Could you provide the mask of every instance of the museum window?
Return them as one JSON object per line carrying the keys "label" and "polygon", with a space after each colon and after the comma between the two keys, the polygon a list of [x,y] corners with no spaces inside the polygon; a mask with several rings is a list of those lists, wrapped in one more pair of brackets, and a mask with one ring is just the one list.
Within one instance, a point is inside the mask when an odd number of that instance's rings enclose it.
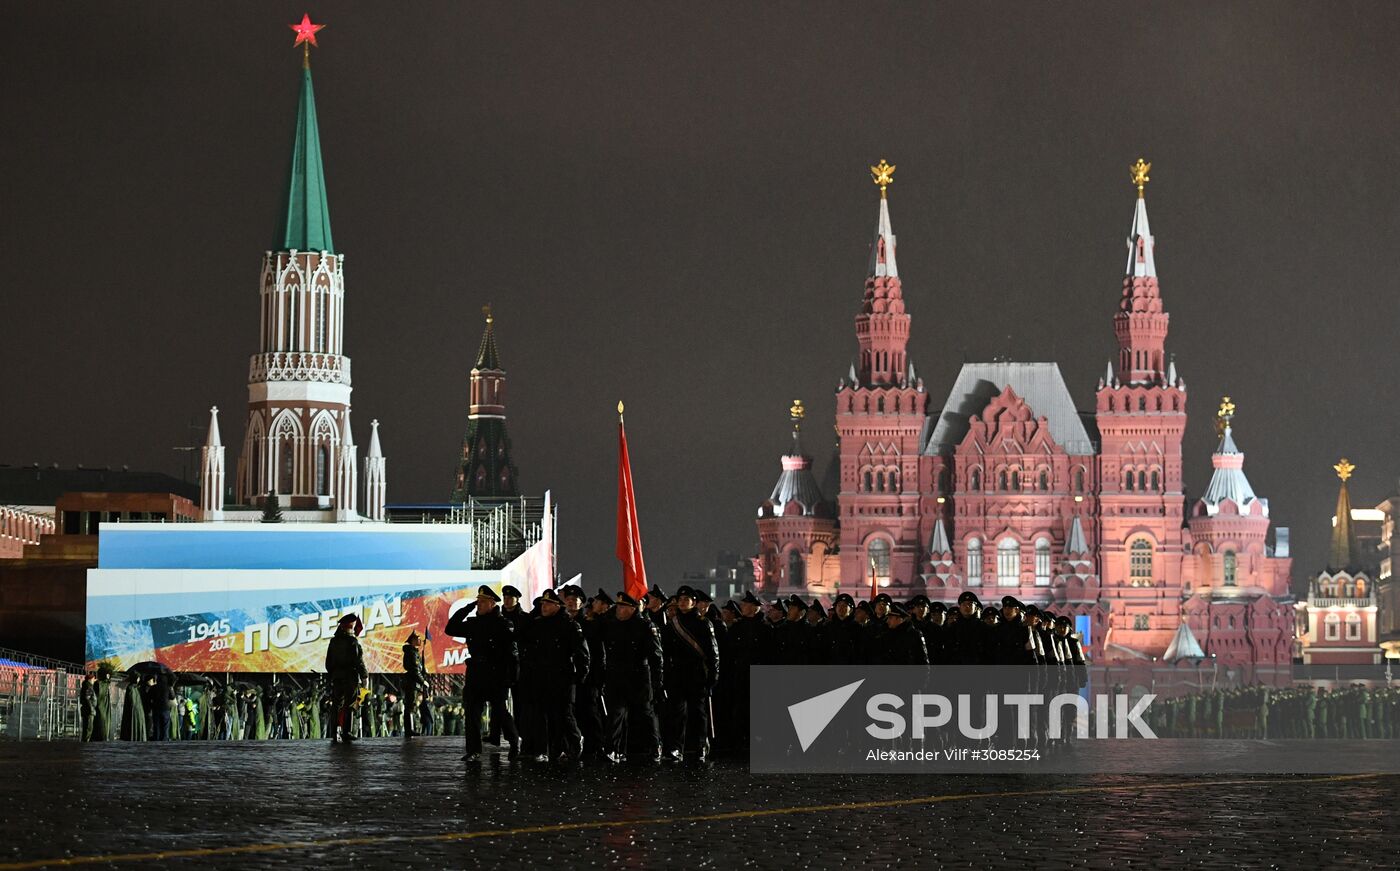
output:
{"label": "museum window", "polygon": [[1135,475],[1132,469],[1125,469],[1125,489],[1132,492],[1135,488]]}
{"label": "museum window", "polygon": [[1160,491],[1161,486],[1160,475],[1158,471],[1154,470],[1151,474],[1151,490],[1155,492]]}
{"label": "museum window", "polygon": [[1051,546],[1049,541],[1043,537],[1035,541],[1035,585],[1040,586],[1049,586],[1051,579]]}
{"label": "museum window", "polygon": [[1334,613],[1328,613],[1324,619],[1324,628],[1325,640],[1339,640],[1340,636],[1340,618],[1338,614]]}
{"label": "museum window", "polygon": [[1361,640],[1361,618],[1359,614],[1351,613],[1346,616],[1346,640]]}
{"label": "museum window", "polygon": [[972,491],[981,491],[981,474],[980,469],[975,468],[971,470],[969,481],[969,489]]}
{"label": "museum window", "polygon": [[1018,470],[1013,470],[1011,473],[1010,487],[1012,491],[1021,491],[1021,486],[1020,476]]}
{"label": "museum window", "polygon": [[969,586],[980,586],[983,572],[983,559],[982,544],[979,538],[973,538],[967,543],[966,558],[966,568],[967,582]]}
{"label": "museum window", "polygon": [[871,541],[867,546],[867,555],[868,559],[867,572],[879,586],[888,586],[890,579],[890,542],[878,538]]}
{"label": "museum window", "polygon": [[316,479],[316,494],[324,496],[329,495],[329,480],[330,456],[331,450],[329,444],[323,443],[316,448],[316,465],[315,469]]}
{"label": "museum window", "polygon": [[1148,491],[1148,479],[1146,471],[1140,470],[1138,473],[1138,489],[1145,492]]}
{"label": "museum window", "polygon": [[997,549],[997,574],[999,586],[1015,586],[1019,584],[1020,578],[1020,545],[1015,539],[1008,537],[999,542]]}
{"label": "museum window", "polygon": [[873,492],[873,477],[871,471],[868,470],[863,473],[863,492]]}
{"label": "museum window", "polygon": [[1084,470],[1081,468],[1074,471],[1074,488],[1076,492],[1080,493],[1084,492],[1085,486],[1085,475]]}
{"label": "museum window", "polygon": [[1048,492],[1050,489],[1049,473],[1045,470],[1041,470],[1039,477],[1039,489],[1043,492]]}
{"label": "museum window", "polygon": [[1148,539],[1139,538],[1132,542],[1129,549],[1130,585],[1136,587],[1152,586],[1154,574],[1154,546]]}
{"label": "museum window", "polygon": [[1134,615],[1133,630],[1149,630],[1149,619],[1148,615]]}
{"label": "museum window", "polygon": [[999,473],[998,480],[998,489],[1003,492],[1007,491],[1009,488],[1009,481],[1007,472],[1004,470]]}
{"label": "museum window", "polygon": [[1223,555],[1223,582],[1225,586],[1236,586],[1236,581],[1237,562],[1235,552],[1227,550]]}

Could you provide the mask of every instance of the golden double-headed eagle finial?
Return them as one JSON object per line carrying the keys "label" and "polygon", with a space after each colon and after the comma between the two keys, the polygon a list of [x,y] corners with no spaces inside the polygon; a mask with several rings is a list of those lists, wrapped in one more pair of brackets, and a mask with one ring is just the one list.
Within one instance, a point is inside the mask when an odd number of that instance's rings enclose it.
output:
{"label": "golden double-headed eagle finial", "polygon": [[1150,179],[1148,173],[1150,172],[1152,164],[1145,161],[1140,157],[1130,168],[1132,183],[1137,187],[1139,199],[1144,197],[1144,191],[1145,185]]}
{"label": "golden double-headed eagle finial", "polygon": [[1216,416],[1216,427],[1218,436],[1223,436],[1225,429],[1229,427],[1236,410],[1236,405],[1229,396],[1223,396],[1219,405]]}
{"label": "golden double-headed eagle finial", "polygon": [[884,158],[876,165],[869,166],[873,183],[880,187],[882,199],[886,197],[886,190],[893,180],[892,176],[897,167],[888,163]]}
{"label": "golden double-headed eagle finial", "polygon": [[1348,481],[1356,467],[1345,458],[1341,458],[1339,462],[1333,466],[1339,478],[1344,482]]}
{"label": "golden double-headed eagle finial", "polygon": [[805,410],[802,400],[795,399],[789,409],[790,418],[794,425],[794,430],[800,430],[801,423],[805,416]]}

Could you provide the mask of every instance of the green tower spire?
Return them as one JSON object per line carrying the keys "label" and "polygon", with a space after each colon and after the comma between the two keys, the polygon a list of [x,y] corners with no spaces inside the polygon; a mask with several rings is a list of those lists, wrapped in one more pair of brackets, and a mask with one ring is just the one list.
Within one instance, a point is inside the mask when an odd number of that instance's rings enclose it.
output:
{"label": "green tower spire", "polygon": [[302,80],[288,182],[288,190],[275,243],[274,250],[335,251],[332,239],[311,73],[308,65],[302,69]]}

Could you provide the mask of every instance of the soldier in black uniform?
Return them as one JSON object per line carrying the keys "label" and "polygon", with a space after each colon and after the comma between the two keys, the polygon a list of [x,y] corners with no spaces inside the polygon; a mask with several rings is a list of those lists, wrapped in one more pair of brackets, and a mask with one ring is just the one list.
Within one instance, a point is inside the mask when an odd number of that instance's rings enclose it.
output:
{"label": "soldier in black uniform", "polygon": [[772,628],[769,638],[769,650],[764,663],[778,665],[805,665],[813,663],[813,655],[816,648],[815,637],[816,629],[805,621],[806,604],[798,595],[792,594],[786,601],[786,616],[783,621]]}
{"label": "soldier in black uniform", "polygon": [[1037,665],[1035,642],[1032,637],[1030,628],[1022,617],[1023,605],[1014,597],[1009,595],[1002,598],[1001,622],[996,626],[996,663],[1003,665]]}
{"label": "soldier in black uniform", "polygon": [[606,614],[613,601],[603,590],[583,608],[583,590],[576,585],[569,585],[560,590],[567,613],[582,629],[589,654],[589,665],[587,673],[577,686],[574,705],[576,718],[583,738],[583,754],[585,759],[600,760],[608,753],[605,739],[602,691],[606,667],[600,614]]}
{"label": "soldier in black uniform", "polygon": [[923,635],[912,622],[910,613],[904,608],[896,604],[891,604],[886,619],[888,629],[878,637],[878,646],[875,650],[874,663],[882,665],[928,665],[928,656]]}
{"label": "soldier in black uniform", "polygon": [[739,753],[746,751],[749,743],[750,693],[751,681],[750,666],[760,664],[765,651],[765,643],[771,627],[767,626],[761,613],[762,603],[751,591],[747,591],[738,604],[739,616],[727,630],[725,650],[728,656],[721,660],[721,673],[725,681],[729,682],[729,706],[719,714],[728,717],[732,752]]}
{"label": "soldier in black uniform", "polygon": [[422,639],[415,630],[409,636],[403,647],[403,663],[405,675],[403,686],[403,733],[406,738],[421,735],[421,731],[415,728],[418,718],[418,702],[420,695],[428,693],[429,679],[421,649]]}
{"label": "soldier in black uniform", "polygon": [[919,626],[925,637],[930,663],[936,665],[946,664],[947,660],[946,641],[948,633],[946,623],[947,606],[940,601],[930,603],[928,610],[928,618]]}
{"label": "soldier in black uniform", "polygon": [[865,663],[864,630],[855,618],[855,602],[849,594],[841,593],[836,596],[833,602],[832,615],[822,628],[820,645],[825,663],[835,665],[852,665]]}
{"label": "soldier in black uniform", "polygon": [[695,613],[694,591],[683,585],[677,592],[675,614],[663,635],[668,718],[671,722],[669,756],[678,760],[682,751],[696,761],[703,761],[708,755],[712,724],[710,704],[710,694],[718,678],[719,660],[717,641],[712,624]]}
{"label": "soldier in black uniform", "polygon": [[[520,657],[513,627],[497,606],[501,598],[489,586],[479,586],[476,601],[451,615],[444,629],[446,634],[464,641],[470,654],[463,689],[465,761],[478,761],[482,748],[481,721],[484,706],[489,704],[498,717],[502,731],[510,744],[510,759],[518,758],[520,740],[513,717],[506,705],[507,691],[516,683],[520,670]],[[468,619],[472,610],[477,612],[475,617]]]}
{"label": "soldier in black uniform", "polygon": [[336,713],[336,722],[331,730],[333,743],[355,741],[351,725],[351,709],[357,699],[360,687],[367,678],[367,671],[363,659],[363,653],[357,636],[363,624],[356,614],[346,614],[340,619],[336,633],[328,644],[325,666],[326,672],[330,678]]}
{"label": "soldier in black uniform", "polygon": [[980,603],[976,594],[969,590],[961,593],[958,599],[958,619],[950,625],[945,648],[947,661],[951,664],[962,665],[981,664],[985,662],[988,628],[981,621]]}
{"label": "soldier in black uniform", "polygon": [[616,762],[625,759],[640,763],[657,762],[660,758],[660,746],[652,702],[659,697],[664,674],[664,659],[660,635],[653,622],[638,614],[640,606],[637,600],[624,591],[618,594],[612,618],[601,626],[606,659],[605,695],[608,713],[609,758]]}
{"label": "soldier in black uniform", "polygon": [[[525,628],[533,617],[521,606],[522,593],[512,585],[504,585],[501,589],[502,602],[500,608],[502,614],[513,626],[518,647],[524,637]],[[523,680],[518,682],[507,691],[513,717],[518,729],[523,729],[523,724],[529,720],[527,709],[527,693],[523,691]],[[489,718],[488,743],[499,746],[501,735],[501,724],[493,706]]]}
{"label": "soldier in black uniform", "polygon": [[665,605],[667,601],[667,597],[657,584],[654,584],[644,598],[643,605],[646,610],[645,616],[652,621],[658,632],[663,631],[666,623]]}
{"label": "soldier in black uniform", "polygon": [[535,761],[577,762],[582,756],[582,737],[574,712],[575,687],[588,674],[589,652],[581,626],[565,614],[559,595],[553,590],[546,590],[540,599],[539,616],[530,624],[523,667],[537,682],[534,710],[537,736]]}

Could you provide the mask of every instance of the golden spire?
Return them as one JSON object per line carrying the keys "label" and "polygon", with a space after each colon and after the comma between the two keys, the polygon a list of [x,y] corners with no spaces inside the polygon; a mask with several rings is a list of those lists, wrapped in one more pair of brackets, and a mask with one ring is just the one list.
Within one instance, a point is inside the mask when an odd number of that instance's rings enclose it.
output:
{"label": "golden spire", "polygon": [[882,199],[886,198],[886,190],[893,180],[892,176],[897,166],[889,164],[886,160],[882,159],[877,165],[870,166],[870,170],[873,183],[879,186]]}
{"label": "golden spire", "polygon": [[491,303],[488,303],[482,307],[482,312],[485,318],[486,324],[489,326],[493,324],[494,320]]}
{"label": "golden spire", "polygon": [[1339,478],[1344,482],[1348,481],[1356,467],[1345,458],[1341,458],[1340,462],[1333,466]]}
{"label": "golden spire", "polygon": [[1223,396],[1218,409],[1216,417],[1216,426],[1218,436],[1223,436],[1225,429],[1229,427],[1236,410],[1236,406],[1229,396]]}
{"label": "golden spire", "polygon": [[623,401],[619,400],[617,404],[617,411],[619,418],[620,424],[623,419],[624,405]]}
{"label": "golden spire", "polygon": [[1130,166],[1130,170],[1132,181],[1137,187],[1139,198],[1143,198],[1145,185],[1150,179],[1148,175],[1151,169],[1151,163],[1139,158],[1136,163]]}
{"label": "golden spire", "polygon": [[789,409],[790,418],[794,425],[794,431],[800,431],[801,423],[805,416],[805,410],[801,399],[795,399]]}

